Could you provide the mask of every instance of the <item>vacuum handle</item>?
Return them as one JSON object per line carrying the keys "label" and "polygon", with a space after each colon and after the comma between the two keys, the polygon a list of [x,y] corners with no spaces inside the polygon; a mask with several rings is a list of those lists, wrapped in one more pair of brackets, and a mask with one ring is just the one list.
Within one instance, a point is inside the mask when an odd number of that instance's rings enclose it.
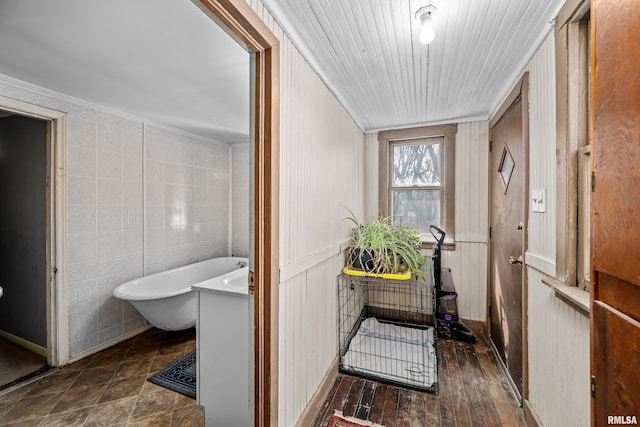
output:
{"label": "vacuum handle", "polygon": [[[441,246],[444,241],[446,233],[441,229],[434,225],[429,226],[429,230],[433,236],[436,240],[437,243],[436,243],[438,247],[442,247]],[[435,234],[439,234],[440,236],[439,237]]]}

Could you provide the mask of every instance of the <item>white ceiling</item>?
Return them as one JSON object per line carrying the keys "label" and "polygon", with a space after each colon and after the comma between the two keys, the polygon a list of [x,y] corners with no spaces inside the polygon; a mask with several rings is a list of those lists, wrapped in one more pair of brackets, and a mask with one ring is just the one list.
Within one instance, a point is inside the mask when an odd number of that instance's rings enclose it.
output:
{"label": "white ceiling", "polygon": [[141,118],[228,143],[248,142],[249,124],[249,54],[191,1],[161,0],[0,0],[0,73],[39,86],[134,115]]}
{"label": "white ceiling", "polygon": [[[414,12],[430,0],[261,0],[363,130],[368,131],[437,123],[486,119],[505,95],[552,26],[551,21],[565,0],[432,0],[438,9],[433,20],[436,39],[426,47],[418,42],[419,28]],[[249,127],[249,54],[228,36],[190,0],[0,0],[0,73],[101,105],[229,143],[247,142]]]}
{"label": "white ceiling", "polygon": [[415,11],[431,2],[423,0],[262,0],[267,8],[279,22],[283,23],[288,33],[358,123],[366,131],[435,123],[486,119],[506,94],[552,27],[552,21],[565,0],[432,0],[437,10],[432,22],[436,35],[434,41],[426,46],[419,42],[419,23],[415,18]]}

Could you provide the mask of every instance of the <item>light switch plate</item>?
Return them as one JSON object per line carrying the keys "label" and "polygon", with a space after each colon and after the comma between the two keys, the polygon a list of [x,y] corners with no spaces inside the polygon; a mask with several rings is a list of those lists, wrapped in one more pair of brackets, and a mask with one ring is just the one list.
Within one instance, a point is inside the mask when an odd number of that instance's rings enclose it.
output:
{"label": "light switch plate", "polygon": [[538,190],[538,208],[537,212],[546,212],[546,189],[543,188]]}
{"label": "light switch plate", "polygon": [[539,190],[532,190],[531,193],[531,208],[532,212],[539,212]]}

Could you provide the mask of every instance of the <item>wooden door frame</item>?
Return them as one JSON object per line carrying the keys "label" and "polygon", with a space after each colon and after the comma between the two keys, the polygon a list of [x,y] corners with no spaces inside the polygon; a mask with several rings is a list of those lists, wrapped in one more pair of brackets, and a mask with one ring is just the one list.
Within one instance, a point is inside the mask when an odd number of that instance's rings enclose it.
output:
{"label": "wooden door frame", "polygon": [[[522,327],[523,331],[522,342],[523,383],[522,401],[528,400],[528,379],[529,375],[528,364],[528,282],[526,256],[528,241],[529,186],[529,73],[525,72],[512,89],[489,120],[489,138],[491,142],[491,130],[511,108],[514,103],[520,98],[522,102],[521,106],[522,112],[522,127],[524,146],[524,178],[523,182],[524,196],[524,222],[522,250],[525,261],[522,266]],[[486,303],[488,309],[491,300],[491,244],[489,239],[487,250],[487,288]],[[492,171],[491,166],[491,154],[488,158],[488,184],[489,199],[488,208],[489,228],[492,223],[491,201],[493,196],[491,188]],[[487,337],[491,337],[491,326],[490,312],[487,308],[486,329]],[[500,356],[496,358],[501,362]]]}
{"label": "wooden door frame", "polygon": [[253,393],[254,405],[253,418],[255,427],[277,425],[278,407],[278,335],[279,233],[279,151],[280,91],[279,80],[280,42],[245,0],[193,0],[224,29],[253,55],[255,74],[252,78],[253,88],[252,114],[253,120],[251,132],[254,143],[253,183],[254,193],[253,216],[253,269],[250,273],[249,291],[254,297],[254,347],[253,351],[254,363]]}
{"label": "wooden door frame", "polygon": [[0,108],[4,111],[10,111],[22,116],[34,118],[48,122],[47,140],[47,163],[49,178],[49,185],[47,189],[46,224],[46,269],[47,279],[46,288],[47,348],[46,354],[48,366],[62,366],[69,362],[69,341],[68,302],[65,265],[67,265],[66,248],[67,225],[66,212],[67,199],[66,170],[66,113],[40,106],[0,96]]}

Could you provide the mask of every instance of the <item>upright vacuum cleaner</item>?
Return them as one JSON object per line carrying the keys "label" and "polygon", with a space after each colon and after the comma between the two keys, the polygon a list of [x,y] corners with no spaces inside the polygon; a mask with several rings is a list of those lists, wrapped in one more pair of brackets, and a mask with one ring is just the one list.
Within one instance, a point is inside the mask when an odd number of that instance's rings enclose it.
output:
{"label": "upright vacuum cleaner", "polygon": [[442,268],[441,263],[441,249],[445,236],[445,232],[432,224],[429,229],[436,240],[436,244],[433,247],[433,252],[432,257],[433,261],[434,281],[436,293],[436,306],[435,321],[437,334],[439,338],[452,339],[472,344],[476,342],[475,337],[471,331],[459,320],[457,306],[457,300],[458,296],[454,286],[450,268]]}

